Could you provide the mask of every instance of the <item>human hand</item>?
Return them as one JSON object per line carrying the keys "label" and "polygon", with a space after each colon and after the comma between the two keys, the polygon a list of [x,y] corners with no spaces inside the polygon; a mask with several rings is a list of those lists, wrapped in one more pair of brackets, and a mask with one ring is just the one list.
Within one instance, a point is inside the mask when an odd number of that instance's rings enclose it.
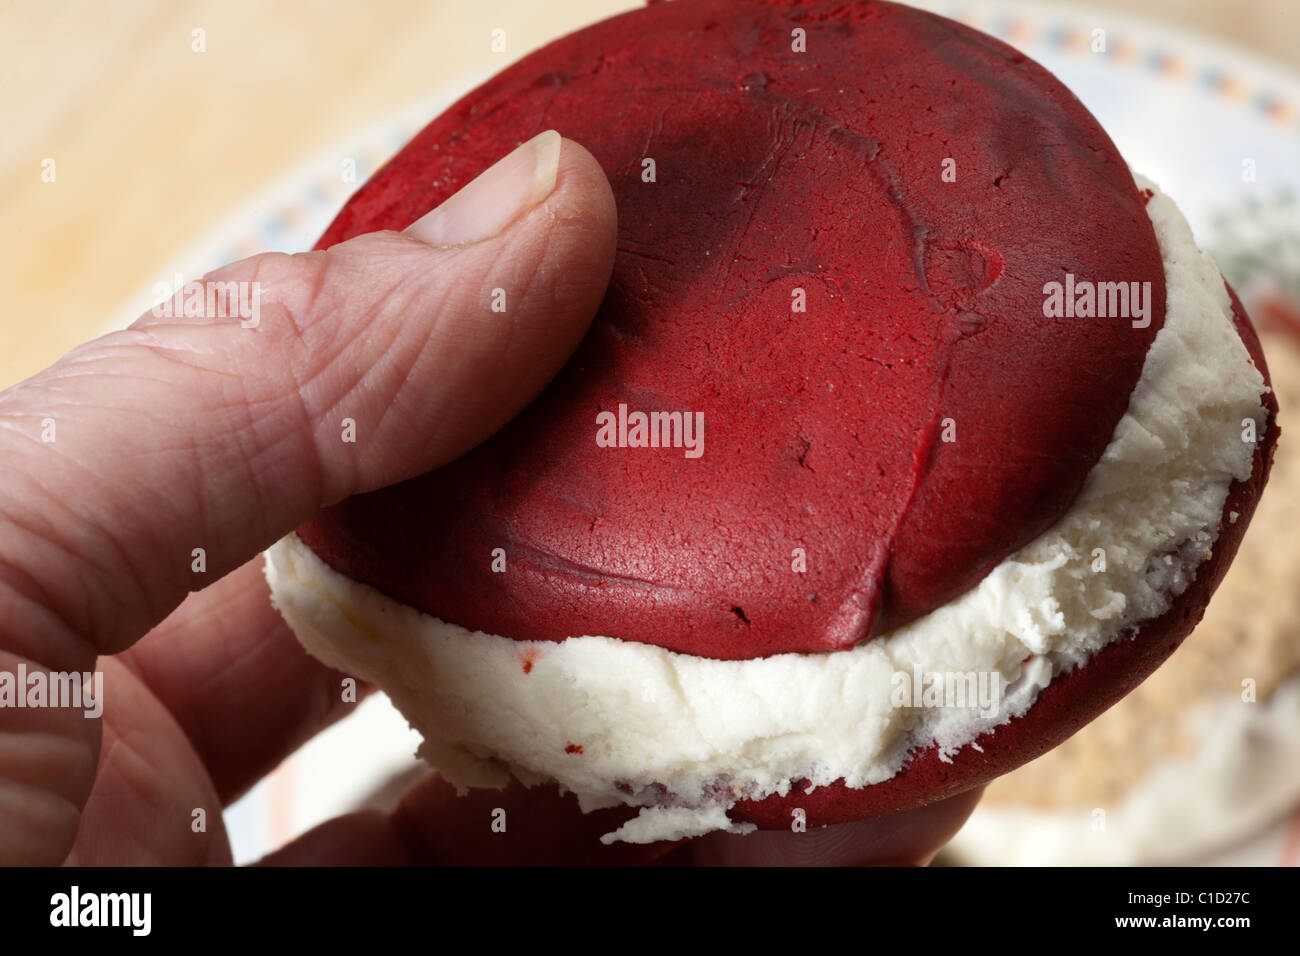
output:
{"label": "human hand", "polygon": [[[537,137],[403,233],[369,233],[319,253],[258,255],[211,273],[204,283],[255,283],[260,311],[255,324],[211,315],[165,318],[150,313],[126,330],[95,339],[0,397],[0,673],[103,673],[102,720],[70,707],[0,707],[0,862],[11,864],[199,864],[231,861],[220,810],[316,733],[346,713],[337,674],[307,656],[270,603],[258,553],[326,505],[439,467],[497,431],[545,385],[580,340],[604,293],[614,258],[617,216],[605,174],[586,150],[551,133]],[[601,848],[594,837],[610,828],[603,814],[584,816],[552,790],[517,788],[456,798],[447,784],[430,773],[388,815],[368,811],[333,820],[273,855],[270,863],[482,862],[924,862],[955,831],[979,797],[972,794],[893,817],[803,834],[716,835],[678,846]],[[493,841],[486,822],[491,806],[515,807],[511,839]],[[510,311],[492,312],[485,289],[508,288]],[[343,419],[355,422],[356,442],[342,441]]]}

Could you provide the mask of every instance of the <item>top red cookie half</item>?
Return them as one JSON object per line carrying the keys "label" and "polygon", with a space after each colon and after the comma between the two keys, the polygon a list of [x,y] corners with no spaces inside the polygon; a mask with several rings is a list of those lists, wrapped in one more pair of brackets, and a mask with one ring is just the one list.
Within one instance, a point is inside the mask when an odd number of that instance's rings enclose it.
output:
{"label": "top red cookie half", "polygon": [[[322,238],[322,248],[365,231],[405,228],[522,141],[550,127],[588,147],[608,174],[619,208],[619,246],[610,287],[589,334],[546,392],[503,431],[447,468],[328,509],[299,531],[306,543],[335,569],[455,624],[513,638],[547,640],[597,633],[722,660],[845,649],[927,613],[975,585],[999,562],[1048,528],[1070,507],[1121,418],[1165,311],[1163,261],[1141,196],[1110,138],[1064,85],[1011,47],[940,17],[890,4],[682,0],[623,14],[555,42],[501,73],[436,119],[356,194]],[[1138,328],[1130,317],[1044,317],[1045,283],[1073,281],[1151,283],[1150,324]],[[597,441],[603,412],[619,417],[639,412],[703,413],[703,455],[684,447],[607,447]],[[496,548],[504,550],[506,573],[492,570]]]}

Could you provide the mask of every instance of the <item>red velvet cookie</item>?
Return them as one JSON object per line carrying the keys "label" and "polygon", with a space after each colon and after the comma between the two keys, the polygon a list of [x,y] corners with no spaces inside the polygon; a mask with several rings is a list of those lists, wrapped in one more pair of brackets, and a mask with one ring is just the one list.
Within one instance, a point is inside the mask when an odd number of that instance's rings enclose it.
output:
{"label": "red velvet cookie", "polygon": [[[1068,514],[1121,424],[1166,315],[1166,264],[1141,192],[1105,131],[1060,81],[1010,47],[943,18],[888,3],[815,3],[682,0],[627,13],[550,44],[479,87],[428,126],[355,195],[319,242],[322,248],[367,231],[405,228],[534,133],[553,127],[590,150],[608,174],[619,210],[619,245],[610,287],[588,335],[549,387],[499,434],[444,469],[326,510],[298,531],[303,542],[333,570],[453,625],[527,642],[599,634],[719,661],[847,652],[948,605]],[[1194,625],[1232,556],[1265,480],[1276,428],[1268,427],[1254,451],[1254,474],[1232,484],[1214,545],[1167,611],[1133,625],[1086,663],[1054,678],[1028,711],[955,755],[924,748],[888,781],[854,789],[838,784],[727,804],[734,818],[782,828],[797,805],[812,825],[861,818],[952,795],[1032,758],[1104,710],[1158,665]],[[1145,315],[1047,315],[1045,292],[1065,277],[1085,284],[1120,281],[1149,289]],[[1256,366],[1265,370],[1256,339],[1233,296],[1234,323]],[[663,416],[657,448],[639,428],[637,413]],[[509,573],[493,573],[493,553],[505,553]],[[1269,426],[1277,407],[1262,399]]]}

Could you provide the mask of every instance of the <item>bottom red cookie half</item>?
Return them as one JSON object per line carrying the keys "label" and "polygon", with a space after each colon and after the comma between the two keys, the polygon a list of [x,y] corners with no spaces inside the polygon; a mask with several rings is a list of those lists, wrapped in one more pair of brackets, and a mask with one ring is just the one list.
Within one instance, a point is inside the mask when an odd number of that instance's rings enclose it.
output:
{"label": "bottom red cookie half", "polygon": [[[1195,579],[1164,614],[1141,623],[1080,667],[1055,677],[1025,714],[982,736],[945,761],[936,745],[915,753],[900,772],[887,781],[854,790],[839,782],[805,793],[806,782],[796,782],[785,796],[773,795],[758,801],[740,801],[728,812],[732,820],[751,822],[765,829],[789,829],[797,811],[802,811],[808,827],[843,823],[902,811],[957,795],[1011,771],[1061,743],[1131,691],[1170,655],[1199,622],[1211,597],[1235,555],[1266,482],[1278,436],[1276,399],[1270,391],[1261,398],[1268,415],[1268,427],[1256,443],[1251,478],[1232,483],[1223,509],[1212,553],[1196,570]],[[1268,381],[1267,367],[1259,340],[1235,292],[1229,287],[1235,326],[1252,359]]]}

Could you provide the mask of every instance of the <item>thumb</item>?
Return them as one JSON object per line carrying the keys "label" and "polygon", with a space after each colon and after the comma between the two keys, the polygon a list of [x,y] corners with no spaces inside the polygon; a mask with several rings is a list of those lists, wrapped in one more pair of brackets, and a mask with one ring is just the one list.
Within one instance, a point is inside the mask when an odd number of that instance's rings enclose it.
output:
{"label": "thumb", "polygon": [[[355,460],[362,470],[358,475],[323,467],[322,500],[332,502],[358,491],[387,485],[450,461],[495,432],[527,404],[560,368],[586,330],[608,284],[617,234],[613,196],[602,169],[585,149],[550,130],[530,139],[402,233],[366,233],[322,252],[293,256],[267,255],[244,260],[210,275],[207,283],[256,282],[269,301],[268,319],[296,338],[303,373],[294,382],[332,450],[338,445],[338,425],[329,411],[363,422],[352,411],[366,415],[369,433]],[[137,327],[155,327],[147,317]]]}
{"label": "thumb", "polygon": [[[257,308],[253,318],[147,314],[131,327],[82,346],[42,373],[0,395],[0,456],[6,463],[6,481],[0,491],[0,606],[5,606],[3,588],[20,591],[24,627],[0,628],[0,647],[43,661],[52,646],[68,650],[67,627],[101,653],[119,651],[167,614],[187,593],[215,580],[332,502],[436,468],[482,441],[526,405],[561,366],[584,333],[602,297],[612,268],[617,226],[612,192],[600,166],[584,148],[549,131],[530,140],[404,232],[366,234],[322,251],[294,255],[268,254],[237,262],[205,277],[203,288],[233,290],[248,282]],[[190,555],[203,547],[205,570],[196,575]]]}

